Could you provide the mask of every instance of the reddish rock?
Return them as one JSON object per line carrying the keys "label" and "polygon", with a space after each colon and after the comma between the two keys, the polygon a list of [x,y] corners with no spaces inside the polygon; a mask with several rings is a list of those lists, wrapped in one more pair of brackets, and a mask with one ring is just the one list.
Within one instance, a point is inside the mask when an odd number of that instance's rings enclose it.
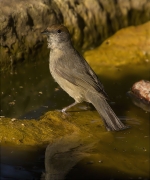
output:
{"label": "reddish rock", "polygon": [[137,97],[141,99],[145,99],[146,101],[150,102],[150,82],[148,81],[142,80],[138,82],[137,82],[133,85],[131,90]]}
{"label": "reddish rock", "polygon": [[132,86],[131,91],[128,92],[128,94],[131,98],[134,104],[140,107],[145,110],[150,112],[150,81],[142,80],[138,82],[137,82]]}

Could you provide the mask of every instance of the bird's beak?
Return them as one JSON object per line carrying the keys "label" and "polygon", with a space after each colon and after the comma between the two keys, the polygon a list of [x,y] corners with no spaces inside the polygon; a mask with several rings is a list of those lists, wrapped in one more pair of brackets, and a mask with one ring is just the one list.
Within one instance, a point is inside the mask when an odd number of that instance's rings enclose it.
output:
{"label": "bird's beak", "polygon": [[43,31],[42,30],[41,34],[48,35],[49,33],[49,31],[47,29]]}

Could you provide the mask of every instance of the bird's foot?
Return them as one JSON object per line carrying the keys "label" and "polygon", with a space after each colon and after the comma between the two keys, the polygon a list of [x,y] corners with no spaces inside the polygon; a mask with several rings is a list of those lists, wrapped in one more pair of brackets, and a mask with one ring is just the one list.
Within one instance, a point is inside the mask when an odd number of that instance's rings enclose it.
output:
{"label": "bird's foot", "polygon": [[65,111],[67,110],[64,108],[60,110],[56,110],[61,113],[62,113],[62,116],[66,117],[67,115],[68,117],[69,113]]}
{"label": "bird's foot", "polygon": [[66,108],[64,108],[60,111],[65,115],[67,115]]}

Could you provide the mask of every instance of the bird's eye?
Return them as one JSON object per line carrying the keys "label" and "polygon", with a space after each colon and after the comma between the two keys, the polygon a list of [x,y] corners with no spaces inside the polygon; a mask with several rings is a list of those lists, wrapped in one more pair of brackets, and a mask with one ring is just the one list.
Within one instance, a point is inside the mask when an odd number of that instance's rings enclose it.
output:
{"label": "bird's eye", "polygon": [[61,30],[59,29],[56,31],[59,33],[61,33]]}

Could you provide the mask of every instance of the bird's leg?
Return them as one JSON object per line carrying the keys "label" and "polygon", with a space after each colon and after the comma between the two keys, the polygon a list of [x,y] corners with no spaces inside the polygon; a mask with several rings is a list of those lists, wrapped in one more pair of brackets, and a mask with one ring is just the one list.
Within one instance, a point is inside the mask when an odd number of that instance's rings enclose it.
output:
{"label": "bird's leg", "polygon": [[74,103],[62,109],[61,112],[65,113],[66,111],[77,104],[79,103],[75,102]]}

